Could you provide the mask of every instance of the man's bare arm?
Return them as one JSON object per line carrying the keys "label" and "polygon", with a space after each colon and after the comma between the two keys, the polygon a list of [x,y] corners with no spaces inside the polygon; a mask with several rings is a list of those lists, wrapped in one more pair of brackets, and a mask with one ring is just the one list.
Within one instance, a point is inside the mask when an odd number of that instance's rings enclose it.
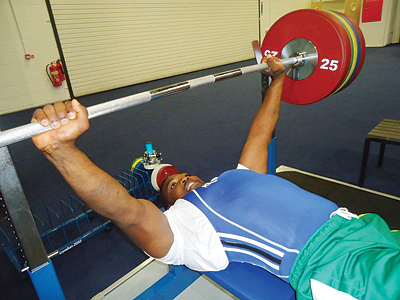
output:
{"label": "man's bare arm", "polygon": [[242,151],[239,163],[256,172],[264,174],[267,172],[268,147],[271,141],[273,133],[279,117],[280,103],[282,93],[282,89],[285,76],[284,72],[284,66],[280,63],[278,58],[272,57],[267,57],[263,58],[262,62],[266,62],[270,65],[270,69],[265,74],[272,76],[272,82],[268,89],[261,107],[255,117],[251,126],[246,143]]}
{"label": "man's bare arm", "polygon": [[52,124],[53,130],[32,138],[35,144],[55,166],[83,201],[95,211],[111,220],[119,227],[140,247],[150,255],[157,258],[165,256],[168,252],[173,241],[173,235],[165,216],[154,204],[146,200],[133,198],[119,182],[98,167],[81,151],[75,145],[77,138],[90,127],[86,108],[74,99],[72,102],[60,103],[46,106],[41,110],[36,110],[32,121],[38,121],[43,125]]}

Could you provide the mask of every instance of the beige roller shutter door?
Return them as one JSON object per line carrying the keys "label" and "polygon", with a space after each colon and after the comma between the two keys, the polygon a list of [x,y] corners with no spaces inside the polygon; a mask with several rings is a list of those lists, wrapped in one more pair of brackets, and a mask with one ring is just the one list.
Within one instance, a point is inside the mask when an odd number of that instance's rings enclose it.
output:
{"label": "beige roller shutter door", "polygon": [[74,93],[79,96],[153,80],[248,59],[254,57],[251,46],[251,41],[259,37],[259,2],[254,0],[189,0],[183,1],[161,0],[146,1],[122,0],[114,1],[108,0],[50,0],[52,10]]}

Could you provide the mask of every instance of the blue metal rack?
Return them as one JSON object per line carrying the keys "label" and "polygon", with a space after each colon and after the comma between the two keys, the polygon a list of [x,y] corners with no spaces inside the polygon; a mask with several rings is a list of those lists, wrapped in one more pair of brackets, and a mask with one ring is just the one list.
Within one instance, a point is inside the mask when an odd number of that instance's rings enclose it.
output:
{"label": "blue metal rack", "polygon": [[48,252],[58,251],[58,254],[61,255],[67,251],[80,244],[94,235],[106,229],[106,230],[111,229],[109,225],[110,221],[102,217],[86,207],[84,203],[75,197],[71,195],[68,202],[59,199],[59,214],[51,208],[46,205],[47,220],[49,225],[49,229],[42,220],[34,214],[34,217],[43,241]]}
{"label": "blue metal rack", "polygon": [[[75,247],[101,231],[110,229],[109,221],[86,207],[85,203],[70,194],[68,200],[58,200],[58,208],[45,206],[46,218],[41,218],[34,214],[33,215],[35,221],[43,243],[45,246],[47,253],[57,253],[61,255]],[[128,170],[117,175],[115,177],[127,190],[133,197],[138,198],[147,199],[153,202],[157,199],[157,192],[151,187],[151,170],[138,169]],[[4,230],[0,227],[0,237],[1,245],[10,260],[19,271],[23,271],[25,267],[20,245],[13,240],[17,240],[15,234],[10,230]]]}
{"label": "blue metal rack", "polygon": [[1,245],[4,251],[12,263],[17,269],[17,270],[21,270],[23,265],[23,260],[19,245],[14,245],[13,241],[5,231],[1,228],[0,229],[0,237]]}
{"label": "blue metal rack", "polygon": [[[59,199],[59,209],[57,212],[52,208],[48,206],[44,207],[48,216],[46,222],[33,213],[36,224],[47,253],[56,253],[60,255],[80,244],[94,235],[106,229],[110,228],[109,221],[87,208],[82,201],[71,195],[68,202]],[[16,240],[15,234],[7,232],[0,227],[1,245],[5,252],[19,272],[25,269],[23,258],[21,260],[20,245],[12,241]]]}
{"label": "blue metal rack", "polygon": [[120,174],[115,177],[128,191],[133,197],[141,199],[146,199],[152,202],[154,202],[157,198],[158,193],[152,188],[151,181],[151,170],[147,170],[138,168],[133,169],[135,170],[129,170]]}

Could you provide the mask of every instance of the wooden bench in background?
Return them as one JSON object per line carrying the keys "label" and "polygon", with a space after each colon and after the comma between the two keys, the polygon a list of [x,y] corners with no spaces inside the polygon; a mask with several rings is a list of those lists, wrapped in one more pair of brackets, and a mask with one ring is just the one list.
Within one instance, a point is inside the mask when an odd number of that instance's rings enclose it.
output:
{"label": "wooden bench in background", "polygon": [[383,119],[380,123],[369,132],[365,140],[363,156],[360,173],[359,182],[359,186],[363,186],[364,184],[366,169],[368,160],[370,145],[371,140],[372,141],[381,143],[380,148],[378,163],[378,167],[382,167],[384,153],[386,144],[392,144],[400,146],[400,120]]}

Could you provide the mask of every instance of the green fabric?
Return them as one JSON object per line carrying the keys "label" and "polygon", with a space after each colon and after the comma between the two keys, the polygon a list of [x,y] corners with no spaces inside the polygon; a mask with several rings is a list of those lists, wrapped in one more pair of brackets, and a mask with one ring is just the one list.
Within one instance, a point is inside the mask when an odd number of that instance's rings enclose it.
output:
{"label": "green fabric", "polygon": [[309,240],[299,254],[291,270],[290,283],[295,290],[297,300],[312,299],[310,284],[310,279],[315,279],[336,289],[349,294],[359,300],[400,299],[400,231],[391,231],[385,221],[379,216],[375,214],[368,214],[356,219],[347,220],[339,216],[335,216],[322,226]]}

